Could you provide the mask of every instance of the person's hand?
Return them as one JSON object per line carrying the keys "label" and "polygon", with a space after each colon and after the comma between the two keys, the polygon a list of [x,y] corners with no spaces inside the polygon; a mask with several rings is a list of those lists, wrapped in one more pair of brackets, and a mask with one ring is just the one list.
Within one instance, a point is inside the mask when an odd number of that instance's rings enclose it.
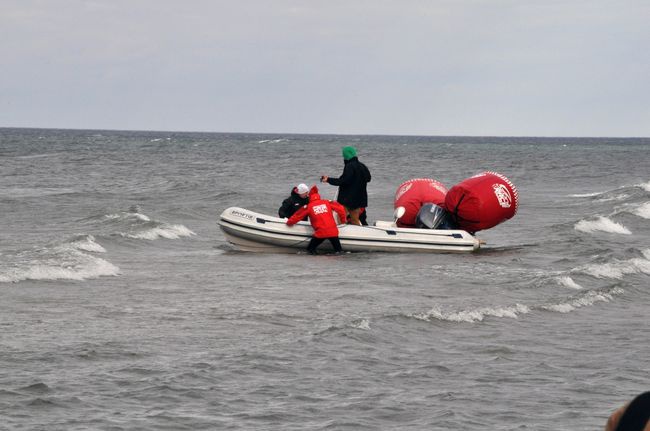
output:
{"label": "person's hand", "polygon": [[606,424],[605,431],[615,431],[621,418],[627,407],[627,404],[618,409],[610,415]]}
{"label": "person's hand", "polygon": [[326,175],[322,175],[320,179],[321,182],[327,182],[327,181],[329,177]]}

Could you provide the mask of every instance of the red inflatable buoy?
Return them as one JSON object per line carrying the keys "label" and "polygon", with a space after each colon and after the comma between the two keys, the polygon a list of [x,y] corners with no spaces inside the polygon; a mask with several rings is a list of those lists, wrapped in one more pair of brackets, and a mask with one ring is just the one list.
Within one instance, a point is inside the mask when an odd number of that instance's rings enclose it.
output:
{"label": "red inflatable buoy", "polygon": [[451,188],[446,195],[444,208],[451,213],[456,223],[463,229],[473,233],[477,231],[491,228],[511,218],[516,214],[518,207],[518,192],[513,183],[504,176],[495,172],[484,172],[465,180]]}
{"label": "red inflatable buoy", "polygon": [[437,180],[426,178],[419,178],[415,179],[411,179],[401,184],[396,191],[394,202],[394,208],[403,206],[406,210],[405,214],[398,220],[398,226],[407,227],[414,226],[416,217],[420,209],[424,203],[432,203],[442,206],[445,201],[445,196],[447,192],[447,188]]}

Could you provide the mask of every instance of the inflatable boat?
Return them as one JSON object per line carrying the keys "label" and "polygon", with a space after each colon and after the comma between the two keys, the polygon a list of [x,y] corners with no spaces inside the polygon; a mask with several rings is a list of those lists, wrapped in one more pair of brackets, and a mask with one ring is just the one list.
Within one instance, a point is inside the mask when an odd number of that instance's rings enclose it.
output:
{"label": "inflatable boat", "polygon": [[[377,221],[374,226],[339,225],[339,237],[344,251],[365,252],[471,252],[479,249],[482,242],[464,230],[421,229],[396,227],[395,222]],[[286,219],[271,216],[236,207],[232,207],[223,211],[218,222],[227,240],[238,250],[245,251],[294,253],[301,250],[306,250],[313,231],[309,222],[302,221],[293,226],[286,226]],[[330,245],[326,240],[318,249],[327,250]]]}

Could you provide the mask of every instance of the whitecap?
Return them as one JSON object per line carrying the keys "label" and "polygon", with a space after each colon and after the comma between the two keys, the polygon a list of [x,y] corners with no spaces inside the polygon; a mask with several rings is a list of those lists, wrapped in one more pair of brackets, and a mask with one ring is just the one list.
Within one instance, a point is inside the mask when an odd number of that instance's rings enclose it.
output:
{"label": "whitecap", "polygon": [[601,198],[596,200],[596,202],[604,202],[617,201],[621,201],[626,199],[630,197],[630,195],[628,194],[620,194],[618,195],[613,195],[615,196]]}
{"label": "whitecap", "polygon": [[112,220],[125,220],[134,219],[147,222],[152,220],[146,215],[136,212],[122,212],[124,213],[112,214],[108,214],[104,216],[105,219]]}
{"label": "whitecap", "polygon": [[637,186],[642,188],[646,191],[650,192],[650,181],[648,181],[648,182],[640,184],[637,185]]}
{"label": "whitecap", "polygon": [[520,304],[516,304],[513,306],[491,308],[493,307],[484,307],[473,309],[463,310],[455,312],[443,312],[439,309],[435,308],[426,313],[417,313],[410,316],[420,320],[430,321],[431,319],[455,322],[464,322],[471,323],[483,321],[485,317],[513,318],[517,318],[519,314],[525,314],[530,312],[530,307]]}
{"label": "whitecap", "polygon": [[81,280],[92,279],[104,276],[117,276],[120,272],[119,268],[106,260],[79,252],[77,252],[73,263],[68,259],[52,259],[42,262],[33,262],[23,267],[11,268],[0,273],[0,282],[17,282],[25,280],[57,280],[61,279],[72,280]]}
{"label": "whitecap", "polygon": [[563,313],[567,313],[586,306],[591,306],[598,302],[609,302],[613,300],[613,295],[623,293],[623,289],[619,288],[614,288],[609,293],[605,292],[590,291],[581,296],[566,302],[541,306],[541,308],[550,311]]}
{"label": "whitecap", "polygon": [[368,319],[359,319],[354,321],[349,325],[353,328],[364,330],[371,330]]}
{"label": "whitecap", "polygon": [[593,193],[575,194],[568,195],[568,197],[583,198],[590,197],[594,197],[602,194],[605,192],[595,192]]}
{"label": "whitecap", "polygon": [[650,250],[645,250],[642,252],[645,258],[634,258],[623,261],[615,261],[610,263],[594,264],[590,264],[575,270],[576,271],[582,272],[597,278],[603,278],[622,279],[625,275],[639,273],[650,274]]}
{"label": "whitecap", "polygon": [[632,211],[632,213],[638,216],[646,219],[650,219],[650,202],[646,202],[638,207]]}
{"label": "whitecap", "polygon": [[600,216],[594,220],[581,220],[575,224],[574,228],[579,231],[590,233],[601,231],[611,233],[631,235],[631,231],[624,226],[604,216]]}
{"label": "whitecap", "polygon": [[70,242],[71,246],[76,249],[90,252],[101,253],[105,253],[106,249],[96,242],[94,236],[90,235],[86,235],[79,238]]}
{"label": "whitecap", "polygon": [[555,278],[559,284],[565,287],[578,290],[583,289],[583,287],[578,284],[569,276],[563,276]]}
{"label": "whitecap", "polygon": [[122,236],[134,239],[155,240],[159,238],[172,239],[178,239],[182,237],[187,237],[195,235],[195,233],[183,225],[164,225],[155,227],[136,233],[121,233]]}

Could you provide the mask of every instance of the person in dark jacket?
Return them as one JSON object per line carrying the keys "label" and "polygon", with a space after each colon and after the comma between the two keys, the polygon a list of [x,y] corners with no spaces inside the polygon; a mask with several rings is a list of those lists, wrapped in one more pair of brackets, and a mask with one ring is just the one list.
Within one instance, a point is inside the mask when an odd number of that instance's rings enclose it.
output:
{"label": "person in dark jacket", "polygon": [[650,391],[637,395],[632,401],[621,407],[611,414],[606,424],[605,431],[650,431]]}
{"label": "person in dark jacket", "polygon": [[333,215],[336,213],[341,221],[345,220],[346,215],[344,207],[341,204],[322,199],[318,193],[318,188],[314,185],[310,191],[309,198],[309,204],[301,208],[291,217],[285,222],[289,226],[294,225],[307,215],[314,231],[312,238],[308,246],[308,252],[311,254],[316,254],[316,248],[326,239],[328,239],[337,253],[342,252],[342,247],[338,237],[339,233],[337,226],[337,222]]}
{"label": "person in dark jacket", "polygon": [[334,178],[324,175],[321,178],[321,182],[326,182],[339,188],[337,201],[343,205],[349,215],[350,220],[350,224],[361,225],[360,214],[363,208],[367,207],[367,183],[371,181],[371,175],[369,170],[366,165],[360,162],[357,157],[357,152],[355,148],[351,146],[342,147],[342,153],[344,160],[344,169],[342,175],[338,178]]}
{"label": "person in dark jacket", "polygon": [[309,201],[308,195],[309,189],[307,185],[302,183],[292,189],[291,194],[288,198],[283,201],[281,206],[278,211],[279,217],[282,218],[288,218],[292,216],[297,210],[306,205]]}

